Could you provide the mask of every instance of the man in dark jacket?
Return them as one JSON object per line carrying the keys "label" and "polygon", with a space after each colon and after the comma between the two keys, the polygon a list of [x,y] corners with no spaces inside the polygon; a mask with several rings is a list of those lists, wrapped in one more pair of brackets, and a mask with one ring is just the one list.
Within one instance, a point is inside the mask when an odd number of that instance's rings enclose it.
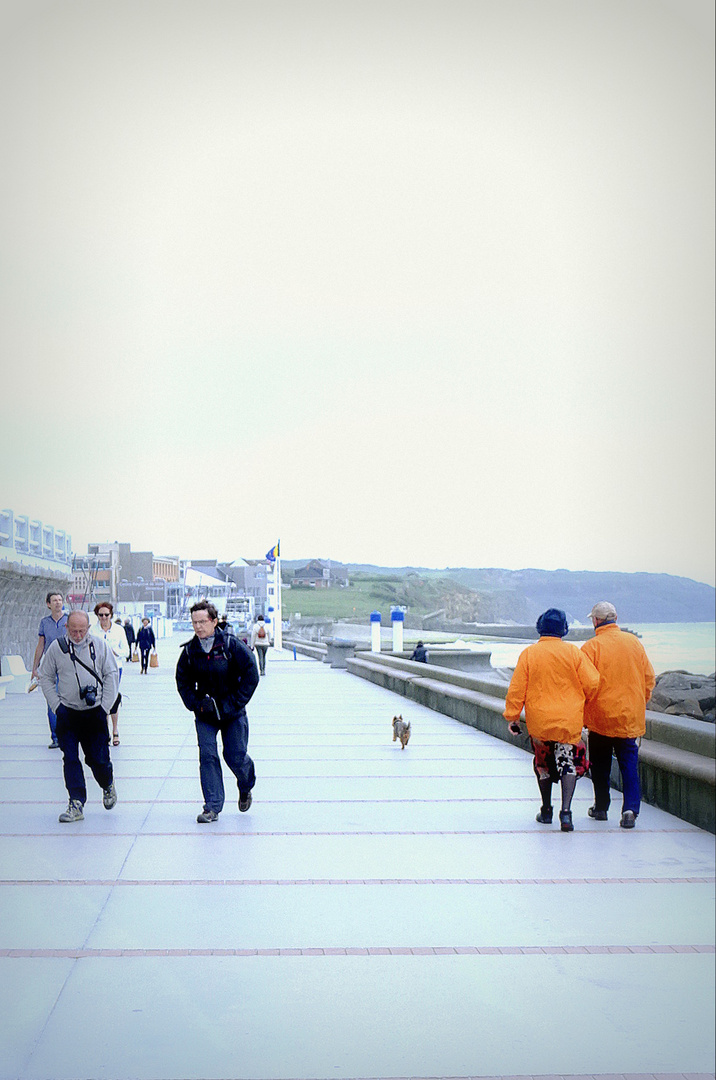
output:
{"label": "man in dark jacket", "polygon": [[259,675],[252,653],[235,637],[219,629],[217,609],[209,601],[201,600],[190,609],[195,636],[181,649],[176,671],[176,680],[179,693],[187,709],[194,712],[200,759],[200,778],[204,800],[204,810],[197,817],[197,823],[215,822],[223,808],[225,799],[222,771],[217,748],[217,732],[221,730],[224,760],[237,778],[240,811],[247,811],[251,805],[255,776],[254,764],[247,752],[249,732],[245,707],[258,685]]}
{"label": "man in dark jacket", "polygon": [[132,647],[134,644],[136,639],[133,625],[130,618],[125,619],[124,628],[125,635],[127,640],[128,652],[127,662],[131,662]]}

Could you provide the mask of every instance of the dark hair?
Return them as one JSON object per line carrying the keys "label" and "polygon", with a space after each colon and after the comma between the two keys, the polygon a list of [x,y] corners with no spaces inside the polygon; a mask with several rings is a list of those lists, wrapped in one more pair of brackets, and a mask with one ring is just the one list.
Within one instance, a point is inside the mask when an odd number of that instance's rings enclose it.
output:
{"label": "dark hair", "polygon": [[96,604],[94,608],[94,614],[99,616],[99,610],[102,608],[109,608],[109,613],[111,617],[114,611],[113,605],[110,601],[105,601]]}
{"label": "dark hair", "polygon": [[261,614],[260,613],[257,617],[257,621],[265,621],[264,618],[265,617]]}
{"label": "dark hair", "polygon": [[64,603],[64,596],[61,591],[57,590],[53,590],[48,592],[46,596],[46,604],[49,604],[52,597],[56,595],[60,596]]}
{"label": "dark hair", "polygon": [[218,612],[215,606],[210,602],[204,599],[199,601],[190,608],[190,614],[192,615],[198,611],[205,611],[208,613],[210,620],[218,620]]}
{"label": "dark hair", "polygon": [[424,647],[424,644],[422,640],[418,640],[416,648],[417,647]]}

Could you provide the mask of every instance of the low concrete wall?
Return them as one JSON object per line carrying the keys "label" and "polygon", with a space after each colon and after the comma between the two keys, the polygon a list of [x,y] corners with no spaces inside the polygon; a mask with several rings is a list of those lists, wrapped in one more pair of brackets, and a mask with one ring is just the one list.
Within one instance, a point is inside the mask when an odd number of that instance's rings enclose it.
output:
{"label": "low concrete wall", "polygon": [[[647,712],[647,734],[641,742],[639,768],[644,800],[711,832],[716,832],[716,728],[705,722]],[[526,734],[516,738],[510,735],[502,714],[508,684],[497,677],[480,677],[382,654],[362,653],[346,661],[347,670],[418,703],[531,752],[529,740]],[[621,788],[619,771],[615,761],[612,772],[612,785]]]}
{"label": "low concrete wall", "polygon": [[295,649],[297,654],[304,655],[320,661],[325,661],[327,654],[327,646],[322,644],[314,643],[310,643],[292,635],[283,634],[282,643],[284,649],[291,650]]}
{"label": "low concrete wall", "polygon": [[45,598],[50,589],[66,595],[69,583],[69,576],[54,575],[50,572],[23,565],[19,563],[0,560],[0,654],[21,656],[30,671],[38,637],[38,629],[41,619],[48,614]]}

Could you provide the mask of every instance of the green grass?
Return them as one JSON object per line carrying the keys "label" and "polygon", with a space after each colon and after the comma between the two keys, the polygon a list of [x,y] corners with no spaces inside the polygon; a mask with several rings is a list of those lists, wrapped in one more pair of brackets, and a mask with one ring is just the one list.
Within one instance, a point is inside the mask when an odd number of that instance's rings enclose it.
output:
{"label": "green grass", "polygon": [[367,618],[373,610],[380,610],[384,620],[389,619],[390,607],[386,606],[385,599],[375,592],[370,584],[361,582],[344,588],[317,589],[295,588],[282,590],[282,608],[285,615],[293,615],[300,611],[302,616],[313,617],[323,616],[336,619]]}

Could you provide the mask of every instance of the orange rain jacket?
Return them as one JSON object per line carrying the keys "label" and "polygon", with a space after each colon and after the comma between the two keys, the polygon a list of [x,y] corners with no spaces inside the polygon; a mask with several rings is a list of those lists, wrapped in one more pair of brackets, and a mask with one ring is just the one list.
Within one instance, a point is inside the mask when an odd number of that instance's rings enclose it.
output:
{"label": "orange rain jacket", "polygon": [[508,722],[518,720],[524,706],[529,736],[542,740],[576,744],[580,741],[583,724],[585,699],[596,692],[600,676],[590,661],[579,648],[556,637],[542,636],[536,643],[527,647],[520,655],[507,692],[506,705],[503,715]]}
{"label": "orange rain jacket", "polygon": [[615,622],[596,627],[596,636],[582,645],[582,651],[598,670],[600,677],[599,691],[585,706],[585,726],[590,730],[606,736],[620,738],[635,738],[645,733],[645,709],[655,684],[654,671],[643,647],[635,635],[622,631]]}

